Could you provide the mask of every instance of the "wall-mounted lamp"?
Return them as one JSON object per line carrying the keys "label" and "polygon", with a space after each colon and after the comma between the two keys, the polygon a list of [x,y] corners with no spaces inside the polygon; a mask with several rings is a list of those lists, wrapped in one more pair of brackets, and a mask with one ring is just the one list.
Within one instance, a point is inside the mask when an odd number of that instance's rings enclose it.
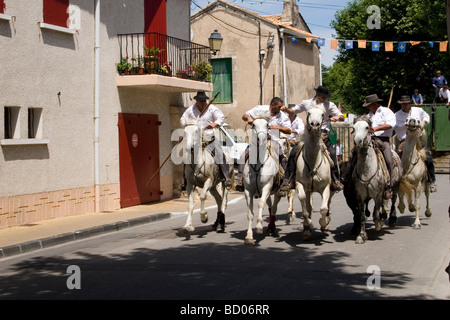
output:
{"label": "wall-mounted lamp", "polygon": [[260,59],[263,60],[266,54],[266,51],[264,50],[260,50]]}
{"label": "wall-mounted lamp", "polygon": [[273,49],[275,46],[274,40],[274,36],[271,34],[270,33],[267,43],[267,48],[269,49]]}
{"label": "wall-mounted lamp", "polygon": [[220,51],[223,39],[221,35],[218,31],[217,29],[212,33],[208,39],[209,41],[210,50],[213,51],[213,54],[216,55],[217,51]]}

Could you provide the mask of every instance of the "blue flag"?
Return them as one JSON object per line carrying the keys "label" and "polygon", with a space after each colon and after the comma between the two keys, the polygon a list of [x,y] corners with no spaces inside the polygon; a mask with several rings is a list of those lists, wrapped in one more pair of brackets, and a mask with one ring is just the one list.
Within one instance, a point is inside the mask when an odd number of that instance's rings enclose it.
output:
{"label": "blue flag", "polygon": [[398,52],[402,52],[402,53],[406,52],[406,42],[399,42],[398,45]]}
{"label": "blue flag", "polygon": [[345,43],[345,49],[353,49],[353,41],[351,40],[346,40]]}
{"label": "blue flag", "polygon": [[319,38],[318,41],[318,46],[320,47],[325,46],[325,39],[323,38]]}
{"label": "blue flag", "polygon": [[372,42],[372,51],[379,51],[380,49],[380,42]]}
{"label": "blue flag", "polygon": [[291,42],[292,44],[296,44],[298,42],[298,38],[294,36],[291,37]]}
{"label": "blue flag", "polygon": [[433,48],[434,47],[434,43],[435,42],[431,41],[429,43],[430,48]]}

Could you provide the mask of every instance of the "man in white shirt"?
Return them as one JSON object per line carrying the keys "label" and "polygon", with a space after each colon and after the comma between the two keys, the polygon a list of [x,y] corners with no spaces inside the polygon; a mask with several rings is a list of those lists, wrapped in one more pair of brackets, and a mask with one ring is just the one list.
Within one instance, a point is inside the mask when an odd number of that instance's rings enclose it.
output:
{"label": "man in white shirt", "polygon": [[[322,133],[327,137],[323,140],[326,146],[334,163],[331,169],[331,174],[332,182],[331,187],[333,191],[339,191],[343,189],[343,184],[339,181],[340,177],[336,153],[335,149],[328,137],[329,129],[329,122],[343,121],[344,117],[335,104],[327,100],[331,95],[328,89],[324,86],[320,86],[314,89],[316,93],[313,99],[306,100],[292,108],[283,107],[281,111],[286,111],[289,115],[293,114],[295,115],[301,112],[307,112],[312,102],[319,104],[323,103],[326,111],[322,125]],[[295,179],[296,167],[296,156],[298,149],[298,143],[292,149],[289,157],[287,167],[286,167],[284,179],[279,193],[282,196],[288,192],[292,184],[292,180]]]}
{"label": "man in white shirt", "polygon": [[304,124],[303,122],[296,114],[292,113],[293,114],[288,115],[291,122],[291,133],[289,137],[289,141],[292,147],[294,146],[296,141],[297,137],[303,133],[304,129]]}
{"label": "man in white shirt", "polygon": [[[270,112],[272,118],[269,123],[269,134],[272,141],[277,142],[279,141],[279,132],[287,134],[291,134],[291,123],[289,117],[284,113],[279,111],[283,105],[283,101],[279,97],[275,97],[271,100],[270,105],[259,105],[255,107],[243,114],[242,119],[250,124],[252,124],[256,117],[259,112]],[[239,162],[238,174],[236,179],[237,181],[235,187],[236,191],[243,191],[242,179],[242,175],[245,164],[245,159],[249,151],[249,147],[248,146],[245,152],[244,152],[240,161]],[[280,144],[278,149],[279,155],[279,159],[281,164],[285,169],[287,161],[281,150]]]}
{"label": "man in white shirt", "polygon": [[447,83],[442,86],[442,88],[440,88],[438,98],[439,96],[439,101],[442,103],[446,103],[446,106],[449,106],[450,104],[450,92],[448,89]]}
{"label": "man in white shirt", "polygon": [[[418,107],[411,107],[411,99],[407,96],[402,96],[398,102],[401,106],[401,110],[400,110],[395,113],[396,121],[395,130],[397,138],[401,144],[406,138],[406,133],[407,129],[405,123],[408,118],[413,118],[420,121],[422,130],[424,126],[430,122],[430,116],[422,108]],[[437,191],[434,165],[431,153],[427,147],[426,142],[421,139],[422,147],[426,149],[426,154],[427,156],[425,162],[427,168],[428,174],[428,178],[431,183],[430,188],[430,192],[435,192]]]}
{"label": "man in white shirt", "polygon": [[[203,130],[205,131],[204,134],[210,138],[211,142],[207,149],[216,150],[214,157],[219,166],[225,182],[225,187],[229,189],[232,185],[229,170],[223,152],[217,152],[217,150],[222,150],[219,144],[214,137],[214,129],[223,125],[225,117],[221,110],[211,104],[206,110],[207,105],[207,101],[209,98],[204,91],[200,92],[197,92],[197,95],[192,99],[196,99],[196,103],[187,109],[183,114],[180,120],[180,125],[184,128],[189,120],[195,120],[199,122]],[[182,191],[186,189],[186,184],[184,174],[183,175],[183,182],[179,189]],[[224,159],[219,159],[221,155]]]}
{"label": "man in white shirt", "polygon": [[379,102],[384,101],[378,98],[377,94],[373,94],[366,97],[363,106],[368,108],[369,112],[369,117],[372,122],[372,128],[368,131],[373,134],[372,139],[379,147],[382,152],[389,172],[390,180],[389,188],[384,191],[384,199],[392,199],[392,178],[393,166],[392,153],[390,145],[390,138],[392,137],[393,129],[396,123],[395,115],[389,108],[381,106]]}

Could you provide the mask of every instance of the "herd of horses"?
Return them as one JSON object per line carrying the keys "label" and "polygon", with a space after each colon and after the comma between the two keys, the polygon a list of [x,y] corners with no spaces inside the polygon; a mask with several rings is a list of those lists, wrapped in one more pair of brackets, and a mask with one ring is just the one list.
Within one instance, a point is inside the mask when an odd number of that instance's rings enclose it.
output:
{"label": "herd of horses", "polygon": [[[388,201],[383,198],[384,190],[389,182],[389,178],[383,157],[372,141],[369,130],[371,126],[370,119],[361,117],[356,120],[353,127],[354,151],[357,155],[351,171],[347,172],[347,168],[341,166],[344,186],[344,194],[347,204],[353,213],[354,221],[352,232],[356,237],[356,244],[365,243],[368,239],[365,223],[370,214],[368,207],[370,199],[374,204],[372,215],[376,231],[381,229],[387,216],[385,206]],[[323,104],[311,105],[307,113],[304,133],[296,139],[299,146],[296,161],[295,187],[287,196],[289,205],[288,219],[294,219],[293,201],[296,192],[301,203],[303,224],[303,240],[310,240],[312,236],[313,193],[318,193],[321,197],[319,224],[322,232],[329,231],[331,200],[335,192],[330,189],[332,163],[321,137],[321,128],[325,113]],[[257,200],[257,215],[255,231],[259,234],[263,232],[263,211],[267,204],[269,212],[268,235],[275,235],[275,218],[280,197],[278,191],[283,174],[278,158],[278,148],[269,137],[269,128],[270,114],[260,113],[252,124],[250,140],[250,156],[244,167],[243,176],[244,193],[248,209],[247,217],[248,226],[244,244],[253,244],[254,199]],[[222,177],[212,155],[203,146],[201,127],[194,121],[186,125],[183,138],[186,158],[185,174],[187,184],[186,189],[189,201],[187,220],[181,232],[188,234],[195,230],[192,221],[194,206],[194,193],[197,187],[202,190],[199,192],[201,221],[206,224],[208,217],[205,207],[205,202],[208,192],[214,197],[218,208],[217,217],[212,229],[224,233],[228,190],[221,186]],[[423,191],[426,197],[426,217],[431,216],[429,201],[429,185],[425,163],[425,152],[420,141],[421,126],[416,119],[408,119],[406,124],[407,128],[407,137],[404,144],[401,158],[393,151],[394,168],[392,176],[393,186],[393,194],[389,216],[389,227],[395,227],[397,218],[395,205],[397,197],[399,201],[398,208],[402,214],[406,208],[404,201],[406,195],[409,211],[415,213],[414,229],[420,228],[420,196]],[[290,150],[282,150],[287,156]],[[284,143],[285,148],[289,148],[289,143]],[[233,163],[229,169],[233,171]]]}

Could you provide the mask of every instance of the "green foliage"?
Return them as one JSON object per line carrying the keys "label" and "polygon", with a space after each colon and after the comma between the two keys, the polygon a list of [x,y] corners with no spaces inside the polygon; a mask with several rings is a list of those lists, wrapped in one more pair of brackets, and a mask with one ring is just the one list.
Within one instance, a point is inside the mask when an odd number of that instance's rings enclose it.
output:
{"label": "green foliage", "polygon": [[194,70],[194,74],[193,75],[194,79],[211,81],[213,68],[211,64],[208,62],[200,61],[202,62],[197,62],[192,64],[192,69]]}
{"label": "green foliage", "polygon": [[[427,102],[431,103],[434,92],[430,85],[437,69],[442,70],[443,75],[450,79],[450,57],[448,53],[439,51],[439,44],[435,43],[433,49],[425,42],[413,46],[407,42],[406,53],[399,53],[394,42],[394,52],[385,52],[383,41],[442,41],[447,39],[445,1],[439,0],[352,0],[345,9],[338,11],[332,24],[336,31],[338,39],[359,39],[381,41],[381,47],[379,52],[373,52],[369,41],[366,49],[358,49],[355,42],[353,50],[345,50],[344,43],[340,43],[338,59],[329,70],[326,78],[327,84],[336,99],[352,112],[359,113],[368,112],[362,106],[365,96],[375,93],[388,102],[392,87],[395,86],[394,95],[392,104],[394,111],[400,107],[395,103],[400,96],[406,94],[411,95],[415,88],[419,89]],[[366,23],[370,15],[366,11],[370,5],[378,5],[381,10],[381,29],[369,29]]]}
{"label": "green foliage", "polygon": [[125,71],[130,69],[131,67],[131,63],[128,62],[128,57],[121,58],[120,62],[118,63],[116,63],[118,73],[121,74]]}

